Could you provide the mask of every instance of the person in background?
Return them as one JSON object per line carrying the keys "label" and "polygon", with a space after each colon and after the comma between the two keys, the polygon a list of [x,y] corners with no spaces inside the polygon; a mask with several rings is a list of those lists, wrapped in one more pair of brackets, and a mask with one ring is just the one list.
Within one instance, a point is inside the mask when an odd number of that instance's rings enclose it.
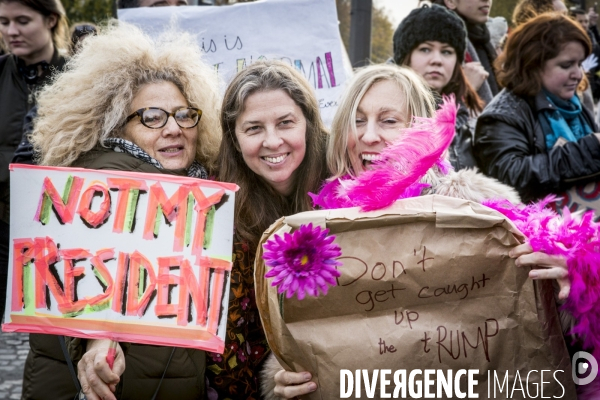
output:
{"label": "person in background", "polygon": [[317,192],[328,174],[325,162],[326,129],[321,120],[319,107],[312,88],[301,74],[289,65],[278,61],[255,62],[235,76],[225,93],[221,114],[223,137],[219,153],[219,180],[238,184],[240,188],[236,194],[234,251],[235,259],[231,275],[231,288],[225,354],[210,354],[207,365],[207,372],[210,388],[216,391],[219,399],[260,399],[258,375],[269,349],[259,316],[254,291],[254,260],[258,243],[264,231],[280,217],[313,209],[307,192]]}
{"label": "person in background", "polygon": [[589,31],[590,25],[590,19],[588,13],[584,10],[580,8],[574,7],[569,10],[569,16],[579,23],[586,32],[587,32],[593,47],[598,44],[594,35]]}
{"label": "person in background", "polygon": [[[34,121],[37,116],[37,105],[35,105],[25,116],[23,127],[23,134],[20,142],[15,151],[12,159],[12,163],[30,164],[34,164],[34,158],[33,147],[29,141],[29,138],[33,131]],[[97,34],[97,27],[93,24],[85,22],[73,24],[70,30],[71,43],[70,44],[70,55],[73,56],[81,49],[82,44],[86,37]]]}
{"label": "person in background", "polygon": [[508,23],[504,17],[496,17],[490,18],[486,24],[490,33],[490,42],[495,49],[498,57],[502,51],[508,32]]}
{"label": "person in background", "polygon": [[600,177],[600,136],[591,111],[582,106],[576,93],[585,75],[580,65],[591,52],[591,44],[587,34],[578,23],[565,16],[555,13],[546,13],[528,21],[511,32],[504,52],[497,62],[499,80],[505,88],[485,109],[478,119],[475,136],[475,156],[481,171],[516,189],[525,203],[538,200],[549,194],[558,193],[577,185],[596,180]]}
{"label": "person in background", "polygon": [[[490,33],[486,25],[492,5],[492,0],[433,0],[432,3],[444,6],[453,11],[464,20],[467,30],[468,35],[467,50],[464,67],[467,78],[485,104],[488,104],[499,91],[499,87],[495,75],[493,64],[496,58],[496,51],[490,40]],[[477,68],[480,64],[487,73],[486,79],[482,79],[481,75]]]}
{"label": "person in background", "polygon": [[515,28],[540,14],[547,12],[557,12],[566,15],[568,10],[563,0],[520,0],[514,8],[512,16],[512,21]]}
{"label": "person in background", "polygon": [[71,55],[73,55],[79,51],[84,40],[91,35],[97,35],[97,29],[96,25],[88,22],[80,22],[72,25],[70,30],[71,44]]}
{"label": "person in background", "polygon": [[600,79],[596,74],[599,69],[598,61],[600,56],[600,48],[594,34],[589,30],[590,22],[588,12],[578,7],[574,7],[569,10],[569,16],[574,20],[578,22],[588,35],[592,44],[592,52],[588,58],[581,64],[586,74],[589,85],[584,92],[577,92],[585,107],[592,111],[594,110],[594,100],[597,100],[600,93]]}
{"label": "person in background", "polygon": [[[202,62],[202,54],[192,36],[179,32],[168,32],[157,39],[151,39],[135,27],[120,22],[110,26],[98,35],[86,39],[86,44],[70,61],[68,69],[39,94],[39,113],[31,140],[40,165],[128,171],[183,176],[206,179],[214,173],[220,139],[218,78],[211,67]],[[88,400],[143,399],[197,399],[205,397],[205,352],[199,350],[118,342],[114,368],[110,368],[105,360],[110,340],[67,338],[68,355],[75,361],[83,392]],[[54,381],[64,377],[48,367],[57,363],[51,352],[55,347],[61,353],[56,336],[42,335],[48,338],[42,347],[30,349],[33,354],[31,368],[37,379],[29,383],[44,391],[31,399],[73,399],[76,390],[67,370],[68,383],[53,392]]]}
{"label": "person in background", "polygon": [[4,44],[4,41],[2,37],[2,35],[0,32],[0,56],[4,55],[6,52]]}
{"label": "person in background", "polygon": [[177,6],[184,6],[188,5],[188,0],[117,0],[117,8],[122,9],[130,8],[147,7]]}
{"label": "person in background", "polygon": [[27,113],[36,103],[35,93],[48,82],[54,73],[62,70],[66,61],[65,56],[68,45],[67,33],[68,27],[65,11],[60,0],[0,0],[0,33],[8,53],[0,57],[0,310],[4,311],[9,251],[9,217],[10,189],[8,165],[22,137],[25,117]]}
{"label": "person in background", "polygon": [[[453,13],[443,7],[436,5],[426,6],[415,9],[398,25],[393,37],[394,49],[394,60],[396,64],[409,67],[422,76],[433,91],[438,94],[438,102],[445,95],[453,95],[459,108],[456,121],[456,134],[449,149],[449,155],[450,161],[455,170],[472,167],[476,165],[472,150],[473,140],[473,131],[470,126],[470,122],[474,122],[475,116],[483,110],[482,101],[466,79],[462,66],[464,59],[467,33],[463,21]],[[479,66],[481,73],[485,74],[483,67]]]}
{"label": "person in background", "polygon": [[593,6],[589,7],[588,11],[589,23],[589,29],[596,41],[596,43],[600,43],[600,33],[597,26],[598,19],[597,6],[597,2],[595,2]]}

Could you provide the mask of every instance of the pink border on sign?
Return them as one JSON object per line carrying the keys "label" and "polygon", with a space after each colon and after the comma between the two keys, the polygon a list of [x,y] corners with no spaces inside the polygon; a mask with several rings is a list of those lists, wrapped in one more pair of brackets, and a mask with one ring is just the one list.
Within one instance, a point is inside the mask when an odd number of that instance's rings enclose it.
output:
{"label": "pink border on sign", "polygon": [[131,177],[142,178],[149,180],[167,182],[178,184],[191,184],[198,185],[200,180],[202,187],[220,188],[235,192],[239,190],[239,188],[236,184],[230,183],[207,180],[166,174],[162,174],[135,172],[112,170],[100,170],[80,168],[62,167],[54,167],[34,165],[24,164],[16,164],[9,164],[9,170],[12,171],[15,169],[28,169],[70,172],[68,171],[95,172],[107,175],[111,175]]}
{"label": "pink border on sign", "polygon": [[[62,335],[90,339],[106,339],[145,344],[191,348],[214,352],[222,354],[224,350],[224,342],[217,336],[201,328],[196,329],[179,327],[153,326],[124,322],[95,321],[91,320],[86,321],[80,320],[76,322],[80,325],[90,325],[81,329],[77,329],[70,327],[72,320],[59,317],[47,316],[43,318],[19,315],[11,315],[11,323],[2,325],[2,332],[18,332]],[[165,332],[170,332],[169,336],[165,336]]]}

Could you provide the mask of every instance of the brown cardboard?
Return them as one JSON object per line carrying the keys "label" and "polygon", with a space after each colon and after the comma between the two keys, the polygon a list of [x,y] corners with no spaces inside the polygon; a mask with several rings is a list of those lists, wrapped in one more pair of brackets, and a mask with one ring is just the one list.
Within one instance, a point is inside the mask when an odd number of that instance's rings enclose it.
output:
{"label": "brown cardboard", "polygon": [[[473,202],[434,195],[401,200],[387,209],[364,213],[355,208],[307,212],[280,219],[263,236],[257,254],[255,268],[257,300],[271,349],[284,367],[293,371],[310,371],[319,387],[318,391],[302,398],[333,399],[340,397],[340,370],[374,369],[407,370],[422,369],[479,369],[477,391],[479,398],[488,398],[488,370],[492,378],[495,370],[501,381],[508,370],[510,388],[527,388],[527,375],[532,369],[539,372],[529,374],[528,385],[532,397],[542,370],[563,370],[554,377],[550,372],[544,374],[544,396],[576,399],[570,361],[562,335],[550,282],[533,282],[527,278],[528,269],[516,267],[507,252],[524,238],[515,227],[499,213]],[[262,258],[262,244],[273,235],[291,231],[308,222],[328,227],[342,250],[339,285],[331,288],[327,296],[301,300],[284,298],[280,309],[280,297],[264,276],[266,270]],[[523,398],[521,390],[515,390],[512,398]],[[495,399],[511,398],[497,391]],[[393,393],[393,380],[387,391]],[[517,370],[521,379],[514,382]],[[463,376],[461,387],[467,383]]]}

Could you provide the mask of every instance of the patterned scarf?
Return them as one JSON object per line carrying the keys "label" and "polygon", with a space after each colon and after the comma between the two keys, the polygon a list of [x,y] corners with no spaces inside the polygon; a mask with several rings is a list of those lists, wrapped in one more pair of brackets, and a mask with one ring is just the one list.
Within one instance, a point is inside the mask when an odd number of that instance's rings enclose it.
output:
{"label": "patterned scarf", "polygon": [[[107,147],[111,148],[116,152],[126,153],[159,169],[164,169],[164,168],[159,161],[152,157],[146,152],[138,146],[131,142],[121,138],[109,138],[103,141]],[[208,179],[208,175],[206,169],[201,164],[194,160],[191,166],[187,170],[187,176],[203,179]]]}
{"label": "patterned scarf", "polygon": [[546,135],[546,145],[548,150],[552,149],[560,137],[570,142],[573,142],[593,132],[591,127],[587,123],[582,114],[582,106],[578,97],[575,95],[568,101],[559,98],[545,91],[546,99],[553,105],[555,109],[543,111],[542,115],[546,120],[550,127],[550,131]]}

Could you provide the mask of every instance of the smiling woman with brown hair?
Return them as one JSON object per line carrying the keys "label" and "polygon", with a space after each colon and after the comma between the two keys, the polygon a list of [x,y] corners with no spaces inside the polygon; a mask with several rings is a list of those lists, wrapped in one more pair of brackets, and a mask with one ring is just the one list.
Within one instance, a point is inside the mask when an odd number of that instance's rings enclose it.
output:
{"label": "smiling woman with brown hair", "polygon": [[261,399],[259,391],[259,370],[268,352],[268,347],[256,304],[254,282],[254,262],[258,243],[264,231],[280,217],[313,209],[307,192],[316,192],[328,173],[325,161],[325,151],[327,132],[321,120],[318,103],[308,81],[291,66],[279,61],[261,61],[236,74],[225,93],[221,115],[223,134],[220,150],[219,178],[223,181],[237,183],[241,190],[236,194],[234,251],[235,259],[231,274],[231,287],[225,351],[223,355],[212,354],[207,367],[210,386],[217,391],[220,399],[234,398]]}

